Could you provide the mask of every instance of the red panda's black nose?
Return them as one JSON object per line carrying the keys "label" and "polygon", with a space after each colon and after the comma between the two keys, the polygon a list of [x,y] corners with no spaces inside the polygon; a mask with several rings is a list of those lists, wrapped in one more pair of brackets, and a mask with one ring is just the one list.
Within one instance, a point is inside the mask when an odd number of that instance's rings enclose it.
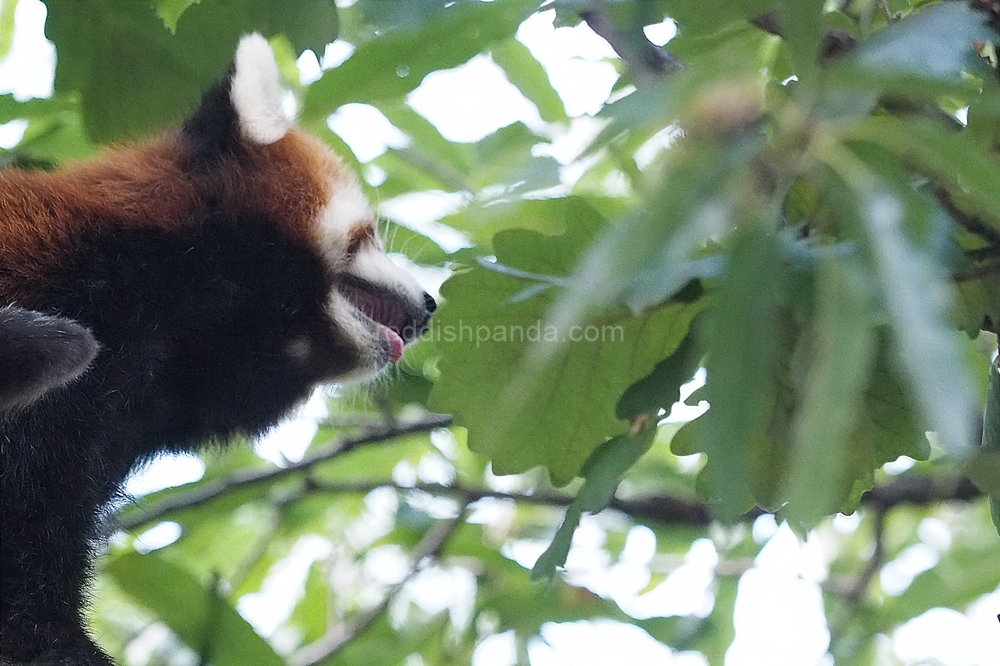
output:
{"label": "red panda's black nose", "polygon": [[437,305],[435,299],[425,292],[423,296],[424,304],[424,311],[418,316],[413,319],[410,324],[404,330],[401,337],[408,343],[420,337],[429,330],[429,323],[432,314],[436,311]]}

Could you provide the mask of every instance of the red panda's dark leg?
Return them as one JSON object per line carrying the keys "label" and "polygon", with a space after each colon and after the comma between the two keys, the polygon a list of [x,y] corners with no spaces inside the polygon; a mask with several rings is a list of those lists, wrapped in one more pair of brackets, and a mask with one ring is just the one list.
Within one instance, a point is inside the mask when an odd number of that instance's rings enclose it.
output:
{"label": "red panda's dark leg", "polygon": [[[0,446],[5,469],[0,495],[4,518],[2,555],[0,562],[0,666],[19,666],[23,664],[54,666],[110,666],[111,661],[82,633],[79,612],[85,573],[89,568],[89,533],[95,519],[90,511],[68,517],[59,489],[51,489],[33,479],[32,461],[16,457],[18,433],[0,423]],[[0,422],[13,418],[13,413],[37,401],[86,372],[97,352],[97,345],[90,331],[72,321],[10,306],[0,308]],[[23,500],[24,515],[14,517],[12,507]],[[39,457],[45,457],[45,451],[34,452]]]}
{"label": "red panda's dark leg", "polygon": [[[0,597],[0,655],[11,663],[35,666],[112,666],[113,662],[87,637],[82,628],[80,610],[85,604],[83,591],[90,568],[90,545],[95,519],[94,513],[83,506],[92,502],[69,499],[72,494],[87,493],[68,475],[49,477],[47,482],[9,473],[4,475],[0,496],[5,520],[0,575],[2,590]],[[5,456],[5,465],[21,467],[20,472],[30,474],[31,461]],[[25,498],[19,511],[17,498]]]}

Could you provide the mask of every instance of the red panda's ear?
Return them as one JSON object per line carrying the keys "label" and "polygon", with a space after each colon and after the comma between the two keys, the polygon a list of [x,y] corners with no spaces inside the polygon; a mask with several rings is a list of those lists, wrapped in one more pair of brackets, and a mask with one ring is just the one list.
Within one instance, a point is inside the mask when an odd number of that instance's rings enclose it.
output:
{"label": "red panda's ear", "polygon": [[282,108],[282,90],[279,70],[270,46],[260,34],[254,33],[242,37],[236,52],[230,90],[231,101],[236,112],[241,133],[245,139],[258,144],[270,144],[282,138],[291,126],[291,122]]}
{"label": "red panda's ear", "polygon": [[14,306],[0,307],[0,414],[8,410],[26,405],[38,399],[50,390],[67,384],[85,371],[97,355],[98,346],[90,331],[69,319],[44,315]]}
{"label": "red panda's ear", "polygon": [[237,151],[241,143],[265,145],[280,140],[291,126],[291,120],[284,112],[281,100],[283,94],[278,67],[269,44],[261,35],[254,33],[245,36],[240,40],[233,63],[225,79],[206,92],[198,109],[185,123],[182,134],[196,158],[209,159]]}

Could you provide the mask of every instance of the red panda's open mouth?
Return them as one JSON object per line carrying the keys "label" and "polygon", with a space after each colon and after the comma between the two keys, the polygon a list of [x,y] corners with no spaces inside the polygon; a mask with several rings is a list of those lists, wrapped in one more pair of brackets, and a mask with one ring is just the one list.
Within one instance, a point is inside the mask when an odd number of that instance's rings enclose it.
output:
{"label": "red panda's open mouth", "polygon": [[353,276],[344,276],[338,286],[339,292],[366,317],[385,329],[389,347],[390,359],[394,364],[401,356],[407,328],[410,324],[411,318],[408,314],[404,305],[399,297],[371,283]]}

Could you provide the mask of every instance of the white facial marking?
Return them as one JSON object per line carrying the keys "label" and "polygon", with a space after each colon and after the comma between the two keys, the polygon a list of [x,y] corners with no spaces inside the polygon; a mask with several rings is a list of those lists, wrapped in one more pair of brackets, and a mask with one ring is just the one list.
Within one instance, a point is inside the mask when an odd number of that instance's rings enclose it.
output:
{"label": "white facial marking", "polygon": [[415,303],[418,308],[422,308],[424,302],[423,297],[424,291],[410,274],[392,262],[390,258],[382,252],[372,246],[367,246],[358,253],[348,267],[346,272],[373,284],[383,286],[389,290]]}
{"label": "white facial marking", "polygon": [[[388,292],[409,303],[408,312],[421,312],[425,306],[423,289],[409,273],[392,262],[376,240],[361,243],[356,252],[349,254],[348,247],[353,233],[375,224],[375,216],[359,184],[347,172],[339,174],[331,186],[331,197],[320,213],[318,224],[320,250],[330,270],[335,274],[353,276],[367,282],[381,292]],[[347,381],[371,377],[391,360],[390,348],[385,327],[374,322],[356,308],[344,294],[335,289],[327,301],[327,312],[332,324],[348,338],[360,356],[357,369],[337,379]]]}
{"label": "white facial marking", "polygon": [[352,230],[362,224],[374,224],[374,215],[359,185],[355,181],[346,179],[335,185],[331,199],[322,211],[320,223],[322,249],[329,265],[337,272],[343,271],[392,291],[422,307],[423,301],[423,290],[407,272],[397,266],[374,244],[365,244],[349,263],[345,263],[348,240]]}
{"label": "white facial marking", "polygon": [[336,271],[343,267],[346,256],[348,241],[352,229],[361,224],[373,224],[374,216],[368,202],[360,188],[352,179],[345,178],[334,185],[331,198],[322,211],[319,224],[321,239],[321,249],[328,264]]}
{"label": "white facial marking", "polygon": [[243,37],[240,41],[235,55],[235,72],[232,79],[230,95],[239,120],[241,131],[246,138],[260,144],[270,144],[282,138],[291,126],[291,121],[282,108],[282,91],[279,70],[272,51],[266,39],[259,34],[253,33]]}

